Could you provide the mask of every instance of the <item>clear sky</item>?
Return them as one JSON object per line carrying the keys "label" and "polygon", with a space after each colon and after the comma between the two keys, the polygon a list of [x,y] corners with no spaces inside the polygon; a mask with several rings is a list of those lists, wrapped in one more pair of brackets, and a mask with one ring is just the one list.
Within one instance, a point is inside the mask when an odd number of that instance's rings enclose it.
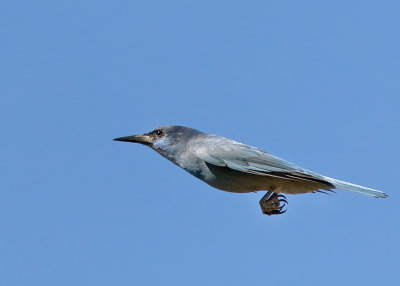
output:
{"label": "clear sky", "polygon": [[[399,228],[400,64],[399,1],[60,1],[6,1],[2,2],[0,12],[0,97],[1,153],[0,168],[0,285],[14,286],[35,285],[312,285],[395,285],[399,280],[400,232]],[[259,147],[305,168],[330,176],[382,190],[389,194],[389,199],[376,199],[340,191],[334,195],[312,194],[288,196],[288,211],[284,215],[269,217],[262,214],[258,202],[264,193],[234,194],[215,190],[166,160],[147,147],[112,141],[115,137],[142,133],[164,124],[185,125]]]}

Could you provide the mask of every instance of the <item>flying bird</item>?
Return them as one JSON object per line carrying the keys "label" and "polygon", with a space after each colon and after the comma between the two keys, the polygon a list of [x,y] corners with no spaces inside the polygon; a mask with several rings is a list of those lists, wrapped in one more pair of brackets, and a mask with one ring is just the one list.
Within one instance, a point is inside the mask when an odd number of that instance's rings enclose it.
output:
{"label": "flying bird", "polygon": [[114,138],[115,141],[133,142],[149,146],[161,155],[201,180],[215,188],[225,191],[237,193],[245,193],[259,191],[268,191],[259,202],[263,214],[272,215],[286,213],[287,198],[281,194],[296,194],[333,191],[335,189],[358,193],[377,198],[383,198],[388,197],[384,192],[328,177],[316,173],[302,168],[294,164],[279,158],[258,148],[243,144],[227,138],[205,133],[188,127],[171,125],[159,127],[146,134]]}

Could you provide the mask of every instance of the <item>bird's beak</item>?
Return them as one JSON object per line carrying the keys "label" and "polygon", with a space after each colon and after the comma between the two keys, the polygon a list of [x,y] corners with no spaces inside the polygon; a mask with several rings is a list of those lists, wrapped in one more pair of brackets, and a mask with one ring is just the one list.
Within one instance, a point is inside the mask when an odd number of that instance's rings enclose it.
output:
{"label": "bird's beak", "polygon": [[115,141],[120,141],[127,142],[138,143],[146,145],[148,145],[152,143],[152,139],[149,135],[145,134],[141,135],[135,135],[123,137],[121,137],[113,139]]}

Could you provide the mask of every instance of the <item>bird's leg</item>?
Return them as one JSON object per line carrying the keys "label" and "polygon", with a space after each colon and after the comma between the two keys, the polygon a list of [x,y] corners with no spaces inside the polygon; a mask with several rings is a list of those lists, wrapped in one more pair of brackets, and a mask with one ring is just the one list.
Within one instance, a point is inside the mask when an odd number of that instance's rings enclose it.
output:
{"label": "bird's leg", "polygon": [[259,202],[262,210],[263,214],[271,215],[276,214],[282,214],[286,212],[287,211],[282,209],[288,204],[288,203],[285,196],[278,194],[277,194],[273,192],[275,188],[271,188],[262,198]]}

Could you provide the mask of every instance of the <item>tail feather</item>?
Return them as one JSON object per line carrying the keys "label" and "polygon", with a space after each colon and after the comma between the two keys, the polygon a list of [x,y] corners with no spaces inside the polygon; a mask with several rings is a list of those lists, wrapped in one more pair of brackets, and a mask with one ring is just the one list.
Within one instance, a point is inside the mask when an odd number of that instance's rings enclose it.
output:
{"label": "tail feather", "polygon": [[365,187],[347,182],[327,177],[323,178],[325,179],[333,185],[338,189],[346,191],[354,192],[377,198],[384,198],[388,197],[388,195],[381,191]]}

